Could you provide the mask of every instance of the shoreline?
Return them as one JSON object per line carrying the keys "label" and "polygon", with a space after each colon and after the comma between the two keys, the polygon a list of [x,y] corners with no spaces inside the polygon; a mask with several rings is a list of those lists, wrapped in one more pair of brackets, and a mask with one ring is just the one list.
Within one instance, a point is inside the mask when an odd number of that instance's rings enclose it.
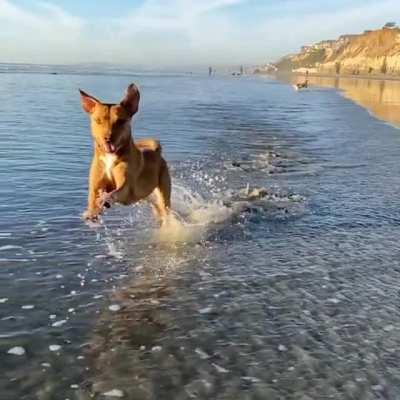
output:
{"label": "shoreline", "polygon": [[310,73],[307,75],[305,73],[297,72],[278,72],[270,74],[264,73],[265,74],[260,73],[257,75],[263,75],[272,76],[278,79],[283,78],[296,77],[300,77],[321,78],[347,79],[364,80],[394,81],[400,81],[400,76],[379,74],[370,74],[372,75],[364,74],[355,75],[351,74],[340,74],[318,73]]}
{"label": "shoreline", "polygon": [[[400,77],[383,77],[378,75],[372,76],[359,75],[357,76],[350,75],[318,74],[308,74],[309,88],[313,87],[330,88],[338,91],[346,98],[365,109],[376,118],[398,129],[400,128]],[[303,80],[307,75],[300,73],[291,73],[287,74],[278,74],[268,75],[286,84],[294,84],[301,76]]]}

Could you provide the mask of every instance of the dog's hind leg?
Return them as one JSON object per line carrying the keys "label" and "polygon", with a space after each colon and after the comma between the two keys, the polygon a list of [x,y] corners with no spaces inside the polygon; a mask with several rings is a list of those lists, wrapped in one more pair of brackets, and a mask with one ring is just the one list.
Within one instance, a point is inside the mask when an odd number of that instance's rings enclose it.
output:
{"label": "dog's hind leg", "polygon": [[164,223],[169,212],[170,207],[171,189],[171,181],[168,168],[166,162],[162,159],[160,168],[159,183],[158,187],[154,191],[154,198],[153,205],[162,223]]}
{"label": "dog's hind leg", "polygon": [[171,180],[168,167],[167,164],[163,158],[161,161],[160,171],[159,186],[159,188],[163,197],[164,205],[167,211],[168,211],[171,205]]}

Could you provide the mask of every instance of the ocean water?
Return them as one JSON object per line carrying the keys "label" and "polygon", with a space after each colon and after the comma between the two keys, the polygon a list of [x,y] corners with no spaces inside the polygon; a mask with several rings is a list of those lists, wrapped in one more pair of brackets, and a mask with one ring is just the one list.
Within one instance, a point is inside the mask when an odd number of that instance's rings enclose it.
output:
{"label": "ocean water", "polygon": [[[0,74],[0,396],[2,400],[75,400],[123,398],[135,400],[232,399],[254,400],[297,399],[398,399],[400,395],[400,291],[399,239],[400,131],[381,121],[334,90],[316,88],[298,93],[288,84],[262,78],[176,74],[95,73],[65,69],[54,75],[47,70],[17,69],[11,66]],[[86,224],[79,218],[86,205],[87,178],[92,149],[87,117],[80,108],[78,87],[108,102],[119,100],[130,81],[140,85],[143,101],[134,122],[134,136],[160,138],[173,178],[173,208],[180,223],[160,231],[146,202],[130,207],[115,206],[106,213],[99,224]]]}

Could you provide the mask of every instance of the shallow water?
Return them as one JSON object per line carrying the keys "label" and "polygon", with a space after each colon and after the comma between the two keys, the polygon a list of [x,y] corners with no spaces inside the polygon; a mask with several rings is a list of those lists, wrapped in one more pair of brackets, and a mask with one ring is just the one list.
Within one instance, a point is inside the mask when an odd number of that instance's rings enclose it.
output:
{"label": "shallow water", "polygon": [[[207,77],[198,75],[100,74],[65,71],[57,75],[25,72],[0,74],[0,247],[0,383],[2,399],[109,399],[121,397],[128,399],[394,399],[400,398],[399,360],[400,338],[399,282],[399,217],[397,203],[400,185],[400,131],[380,121],[334,90],[316,89],[295,93],[289,84],[249,77]],[[131,80],[140,85],[143,101],[134,125],[135,135],[160,137],[173,174],[173,205],[181,224],[160,233],[145,203],[132,207],[116,207],[107,212],[101,224],[88,226],[79,219],[86,203],[86,185],[91,146],[87,120],[79,106],[78,86],[109,102],[117,100]],[[7,354],[13,347],[24,347],[24,355]]]}

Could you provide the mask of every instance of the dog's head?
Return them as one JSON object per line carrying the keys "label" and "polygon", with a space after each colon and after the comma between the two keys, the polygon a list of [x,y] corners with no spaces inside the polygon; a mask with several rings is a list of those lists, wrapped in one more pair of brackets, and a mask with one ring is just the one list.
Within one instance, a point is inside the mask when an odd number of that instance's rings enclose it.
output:
{"label": "dog's head", "polygon": [[100,149],[107,153],[116,153],[130,142],[131,132],[130,123],[133,116],[138,110],[140,95],[138,88],[135,84],[130,84],[126,91],[125,96],[119,104],[113,104],[103,103],[94,97],[80,90],[81,98],[81,105],[90,117],[92,135],[96,143]]}

